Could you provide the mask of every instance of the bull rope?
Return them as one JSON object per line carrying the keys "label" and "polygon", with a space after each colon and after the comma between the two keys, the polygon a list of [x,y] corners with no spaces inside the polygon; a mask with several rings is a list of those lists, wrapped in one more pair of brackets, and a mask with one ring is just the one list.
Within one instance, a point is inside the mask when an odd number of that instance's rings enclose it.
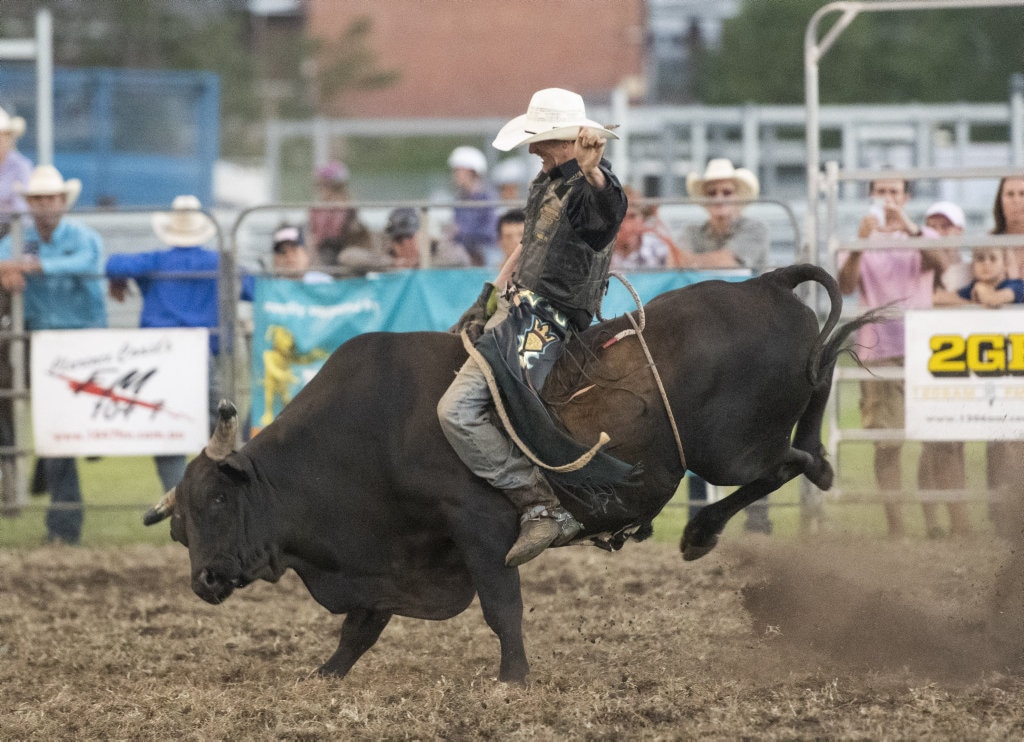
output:
{"label": "bull rope", "polygon": [[633,327],[619,332],[603,345],[602,350],[609,347],[623,338],[634,334],[640,343],[660,394],[676,444],[680,462],[684,473],[687,468],[686,461],[678,429],[661,376],[651,354],[643,334],[645,327],[645,312],[638,294],[622,273],[613,270],[609,275],[618,279],[631,294],[636,304],[639,317],[639,323],[631,311],[626,315]]}
{"label": "bull rope", "polygon": [[[550,465],[540,460],[517,435],[502,401],[499,388],[490,365],[469,339],[464,327],[460,334],[466,353],[476,361],[483,373],[494,401],[497,414],[510,438],[529,460],[540,468],[560,473],[577,471],[587,464],[610,439],[606,432],[601,432],[597,443],[575,461],[559,466]],[[678,427],[662,379],[643,335],[646,324],[645,312],[639,295],[621,272],[613,271],[608,275],[616,277],[631,294],[637,307],[638,321],[631,312],[626,315],[633,327],[617,333],[601,347],[606,348],[626,337],[634,334],[639,341],[658,389],[676,444],[680,462],[684,473],[687,467]],[[598,310],[598,319],[602,319]]]}
{"label": "bull rope", "polygon": [[494,402],[496,411],[509,437],[531,462],[541,468],[558,473],[565,473],[578,471],[588,464],[604,445],[610,441],[610,437],[602,431],[597,442],[586,452],[574,461],[558,466],[548,464],[540,460],[528,447],[517,434],[502,402],[499,388],[490,365],[469,339],[467,331],[464,327],[460,333],[464,347],[468,354],[479,366],[485,377]]}

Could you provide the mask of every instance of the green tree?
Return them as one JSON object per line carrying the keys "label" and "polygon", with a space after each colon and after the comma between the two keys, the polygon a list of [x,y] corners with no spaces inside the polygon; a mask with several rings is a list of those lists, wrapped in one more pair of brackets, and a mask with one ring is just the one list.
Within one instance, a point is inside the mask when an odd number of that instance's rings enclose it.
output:
{"label": "green tree", "polygon": [[325,105],[337,101],[346,92],[354,90],[372,90],[385,88],[396,83],[400,75],[399,71],[381,69],[377,65],[370,41],[372,22],[370,18],[364,16],[353,20],[338,39],[331,42],[314,44],[314,50],[318,63],[316,82],[319,100]]}
{"label": "green tree", "polygon": [[[838,39],[820,63],[820,94],[822,103],[887,103],[967,101],[998,101],[1006,98],[1011,73],[1024,71],[1024,8],[977,8],[860,13]],[[824,4],[821,0],[745,0],[739,15],[725,23],[721,47],[704,53],[699,61],[700,89],[703,101],[716,104],[757,103],[798,103],[804,100],[803,44],[807,26],[813,13]],[[818,26],[819,41],[840,16],[833,11]]]}

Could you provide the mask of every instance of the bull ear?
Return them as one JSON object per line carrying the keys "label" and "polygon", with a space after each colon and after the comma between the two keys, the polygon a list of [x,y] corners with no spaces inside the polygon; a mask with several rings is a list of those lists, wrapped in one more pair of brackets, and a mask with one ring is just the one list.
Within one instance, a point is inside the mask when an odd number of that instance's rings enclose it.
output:
{"label": "bull ear", "polygon": [[218,463],[219,470],[237,484],[244,484],[255,479],[255,472],[249,458],[239,452],[234,452]]}
{"label": "bull ear", "polygon": [[238,432],[238,424],[237,411],[234,405],[227,400],[221,400],[218,407],[218,421],[210,440],[205,449],[206,454],[212,461],[222,461],[233,451]]}
{"label": "bull ear", "polygon": [[144,515],[143,520],[144,525],[148,526],[159,522],[172,514],[175,502],[176,488],[172,488],[163,497],[158,504],[149,509]]}

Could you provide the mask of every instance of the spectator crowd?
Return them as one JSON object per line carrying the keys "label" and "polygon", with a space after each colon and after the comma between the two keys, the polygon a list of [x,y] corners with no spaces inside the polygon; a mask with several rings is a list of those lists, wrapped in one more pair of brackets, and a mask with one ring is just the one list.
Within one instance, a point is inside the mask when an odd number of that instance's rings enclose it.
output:
{"label": "spectator crowd", "polygon": [[[13,295],[22,297],[26,331],[107,326],[106,298],[122,302],[131,291],[142,297],[140,327],[210,327],[210,407],[215,408],[219,383],[214,361],[219,353],[217,277],[220,253],[212,243],[218,229],[197,198],[184,193],[153,217],[153,235],[163,246],[151,251],[109,255],[100,234],[70,214],[82,185],[50,165],[33,166],[16,148],[26,122],[0,108],[0,308],[6,315]],[[503,265],[538,225],[523,210],[526,181],[532,177],[521,157],[494,163],[478,148],[461,144],[447,158],[454,206],[449,224],[428,225],[427,208],[392,208],[381,231],[368,228],[352,196],[350,170],[338,159],[322,164],[314,172],[316,195],[303,224],[294,219],[277,224],[266,246],[265,274],[320,284],[379,271]],[[1002,178],[994,195],[992,235],[1021,235],[1021,247],[971,247],[965,210],[948,200],[936,201],[918,213],[912,212],[912,184],[896,177],[873,180],[855,238],[860,241],[884,243],[885,249],[850,249],[839,254],[834,271],[844,295],[855,296],[861,309],[969,306],[991,309],[1024,302],[1024,175]],[[624,183],[626,212],[615,234],[610,266],[615,271],[680,270],[738,270],[754,276],[770,268],[769,227],[745,211],[761,194],[756,174],[723,158],[713,158],[686,177],[686,193],[707,217],[682,226],[666,224],[657,200]],[[917,489],[941,495],[921,501],[924,532],[929,538],[965,537],[975,530],[963,494],[967,484],[964,442],[925,441],[917,465]],[[49,539],[78,544],[82,525],[81,491],[75,459],[39,459],[33,490],[50,493],[53,506],[46,519]],[[903,441],[886,438],[872,444],[872,470],[890,537],[906,537]],[[997,533],[1006,526],[1005,500],[1024,478],[1024,442],[991,440],[985,447],[989,517]],[[863,428],[896,429],[904,427],[904,382],[880,377],[861,383],[859,407]],[[862,328],[857,339],[857,355],[868,368],[901,367],[904,361],[904,328],[900,317]],[[184,474],[185,456],[155,457],[161,485],[169,490]],[[767,501],[748,507],[746,529],[771,534]],[[0,401],[0,446],[13,445],[9,399]],[[708,498],[707,484],[691,476],[688,487],[692,515]],[[0,383],[10,385],[9,337],[0,338]],[[252,277],[243,280],[241,299],[252,299]],[[944,247],[931,248],[913,238],[945,239]],[[11,230],[20,221],[17,249]],[[960,247],[947,245],[956,236]]]}

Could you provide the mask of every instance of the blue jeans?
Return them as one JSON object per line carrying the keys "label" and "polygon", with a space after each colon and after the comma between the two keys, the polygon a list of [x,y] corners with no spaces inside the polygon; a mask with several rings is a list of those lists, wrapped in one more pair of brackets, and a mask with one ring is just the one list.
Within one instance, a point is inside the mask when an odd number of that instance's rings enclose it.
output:
{"label": "blue jeans", "polygon": [[464,463],[476,474],[502,491],[534,486],[542,475],[539,470],[493,422],[489,407],[491,395],[484,373],[473,359],[469,358],[460,369],[453,382],[442,396],[437,407],[439,422],[446,437]]}
{"label": "blue jeans", "polygon": [[83,520],[82,499],[77,466],[74,458],[41,458],[47,488],[51,494],[51,505],[47,512],[45,521],[49,540],[60,539],[73,545],[80,542]]}
{"label": "blue jeans", "polygon": [[[156,455],[154,459],[159,479],[165,493],[177,485],[183,478],[187,463],[186,455]],[[208,401],[209,425],[211,433],[215,429],[218,418],[218,405],[223,393],[224,383],[218,368],[218,356],[210,355],[208,361],[209,368]]]}
{"label": "blue jeans", "polygon": [[159,455],[154,457],[157,471],[162,486],[165,493],[177,485],[183,478],[186,466],[186,457],[183,455]]}
{"label": "blue jeans", "polygon": [[[462,461],[476,474],[501,491],[535,486],[543,476],[538,467],[533,464],[495,423],[491,414],[490,405],[492,398],[484,373],[472,358],[468,358],[449,387],[438,402],[437,411],[440,424],[445,436]],[[500,297],[497,310],[487,323],[487,328],[491,328],[508,318],[508,302]]]}

